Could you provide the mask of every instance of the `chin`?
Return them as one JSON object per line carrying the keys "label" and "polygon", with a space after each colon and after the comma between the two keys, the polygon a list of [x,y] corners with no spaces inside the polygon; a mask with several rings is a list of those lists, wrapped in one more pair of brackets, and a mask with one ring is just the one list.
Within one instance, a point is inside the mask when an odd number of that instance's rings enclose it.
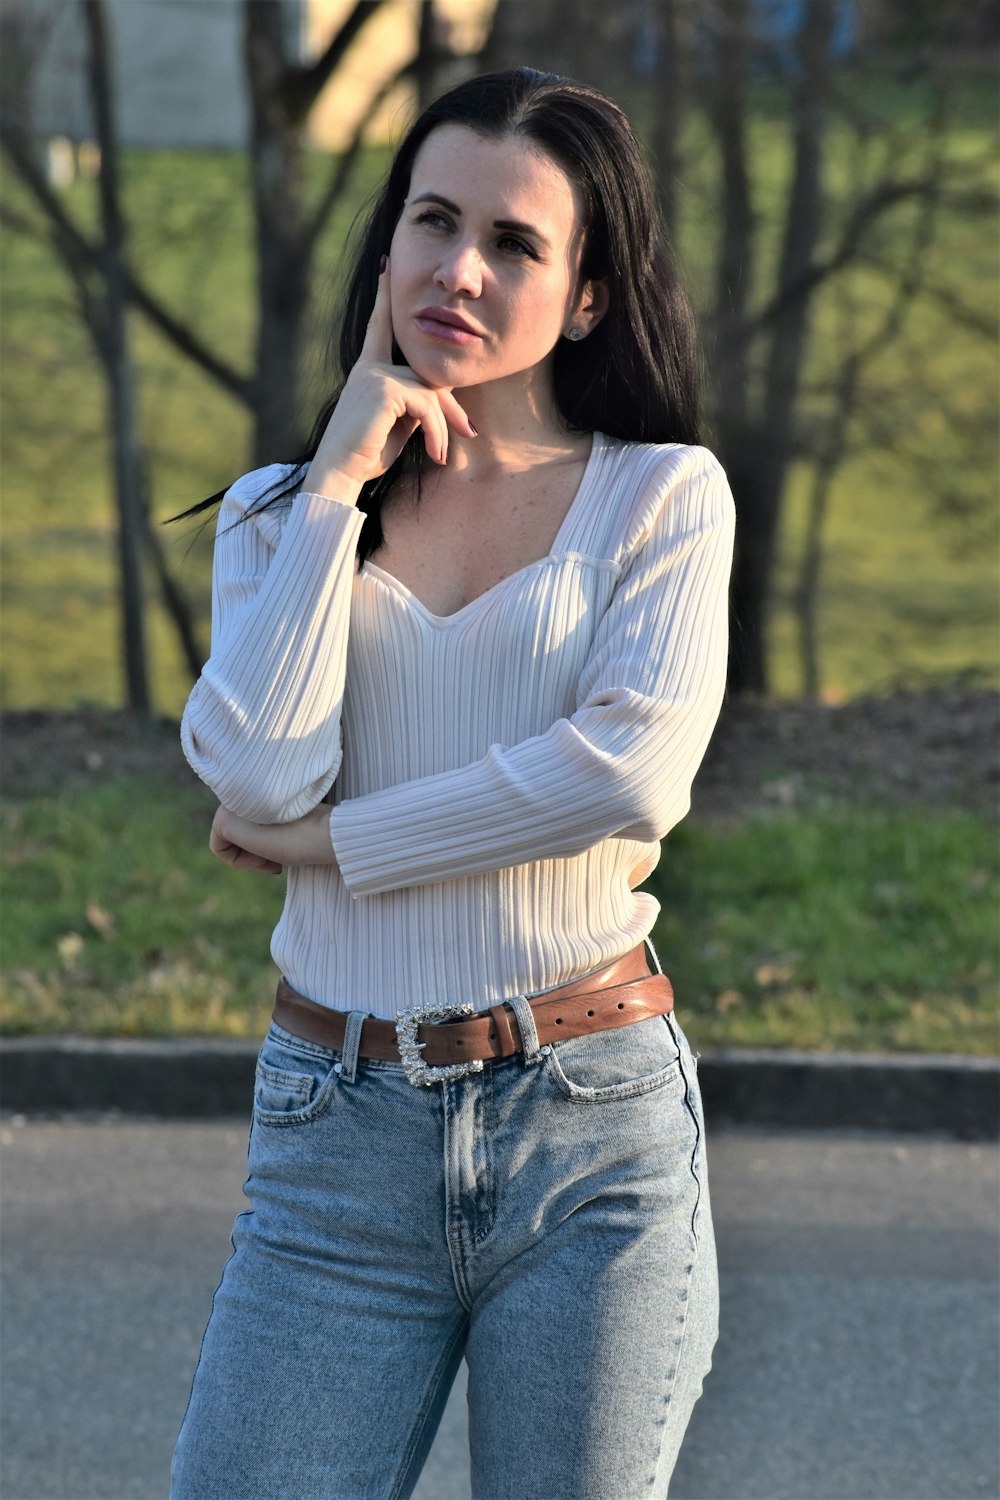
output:
{"label": "chin", "polygon": [[425,348],[415,350],[399,344],[400,348],[410,368],[429,386],[453,388],[480,384],[497,377],[489,371],[474,367],[472,360],[461,351],[430,351]]}

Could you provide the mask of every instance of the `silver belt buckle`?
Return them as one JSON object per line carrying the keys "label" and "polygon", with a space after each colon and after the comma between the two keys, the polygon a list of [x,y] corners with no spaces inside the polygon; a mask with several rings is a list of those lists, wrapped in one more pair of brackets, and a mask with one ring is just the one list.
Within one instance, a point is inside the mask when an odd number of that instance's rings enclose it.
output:
{"label": "silver belt buckle", "polygon": [[465,1062],[441,1066],[428,1066],[420,1055],[427,1043],[416,1041],[419,1024],[472,1015],[476,1011],[471,1001],[460,1005],[439,1007],[415,1007],[397,1012],[395,1026],[398,1047],[409,1082],[416,1086],[449,1080],[483,1070],[484,1059],[471,1059]]}

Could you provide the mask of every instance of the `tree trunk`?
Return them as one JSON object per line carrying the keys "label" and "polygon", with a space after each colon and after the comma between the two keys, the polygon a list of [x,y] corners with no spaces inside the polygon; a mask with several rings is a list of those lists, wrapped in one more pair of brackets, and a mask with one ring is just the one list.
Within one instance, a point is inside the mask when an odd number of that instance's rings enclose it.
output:
{"label": "tree trunk", "polygon": [[128,344],[125,278],[124,274],[125,236],[120,206],[117,140],[113,112],[113,87],[103,0],[86,0],[85,11],[88,41],[88,71],[97,138],[101,154],[99,182],[103,241],[99,251],[104,290],[101,341],[107,378],[118,519],[118,554],[121,609],[122,647],[128,707],[145,716],[150,711],[143,603],[142,555],[144,526],[140,456],[134,404],[135,379]]}
{"label": "tree trunk", "polygon": [[[779,299],[765,368],[762,408],[755,426],[757,440],[746,457],[754,457],[754,472],[740,492],[741,512],[733,579],[734,610],[739,614],[731,653],[730,686],[733,691],[769,692],[766,639],[781,502],[791,461],[797,451],[796,408],[807,337],[811,300],[806,290],[796,293],[813,263],[821,225],[822,199],[822,155],[831,85],[831,48],[836,0],[810,0],[804,9],[798,42],[794,88],[795,115],[794,162],[778,276]],[[746,461],[742,454],[735,466],[745,473]],[[732,459],[731,437],[724,450]]]}
{"label": "tree trunk", "polygon": [[681,15],[680,0],[647,0],[648,7],[645,22],[657,62],[654,84],[654,111],[650,145],[661,215],[668,243],[672,248],[679,232],[678,189],[683,176],[680,144],[684,118],[688,105],[685,84],[691,59],[689,36],[689,17]]}
{"label": "tree trunk", "polygon": [[303,220],[303,151],[301,127],[282,104],[281,85],[289,71],[286,12],[282,0],[249,0],[244,9],[246,63],[250,80],[251,116],[250,153],[258,282],[258,318],[254,358],[255,466],[266,464],[297,444],[299,420],[297,401],[302,364],[302,338],[310,291],[311,256]]}

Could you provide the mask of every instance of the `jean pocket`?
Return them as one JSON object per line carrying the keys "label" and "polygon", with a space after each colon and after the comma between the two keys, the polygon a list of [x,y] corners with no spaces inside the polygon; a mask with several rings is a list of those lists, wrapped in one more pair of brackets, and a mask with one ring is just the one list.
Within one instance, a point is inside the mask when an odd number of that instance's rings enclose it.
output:
{"label": "jean pocket", "polygon": [[571,1038],[553,1044],[547,1058],[549,1076],[558,1090],[567,1098],[581,1103],[598,1103],[633,1097],[655,1091],[681,1077],[680,1049],[663,1015],[611,1029]]}
{"label": "jean pocket", "polygon": [[339,1054],[293,1036],[272,1023],[261,1047],[256,1064],[254,1091],[254,1117],[263,1125],[293,1125],[307,1123],[317,1118],[329,1107],[337,1084]]}

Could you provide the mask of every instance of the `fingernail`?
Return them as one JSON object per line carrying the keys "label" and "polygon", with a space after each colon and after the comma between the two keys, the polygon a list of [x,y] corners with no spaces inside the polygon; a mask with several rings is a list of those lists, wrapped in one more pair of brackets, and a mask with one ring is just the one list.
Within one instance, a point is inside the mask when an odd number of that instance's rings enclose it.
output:
{"label": "fingernail", "polygon": [[473,435],[478,436],[478,430],[475,426],[470,419],[469,426],[471,431]]}
{"label": "fingernail", "polygon": [[388,264],[388,257],[383,254],[380,261],[380,270],[379,272],[380,276],[383,274]]}

